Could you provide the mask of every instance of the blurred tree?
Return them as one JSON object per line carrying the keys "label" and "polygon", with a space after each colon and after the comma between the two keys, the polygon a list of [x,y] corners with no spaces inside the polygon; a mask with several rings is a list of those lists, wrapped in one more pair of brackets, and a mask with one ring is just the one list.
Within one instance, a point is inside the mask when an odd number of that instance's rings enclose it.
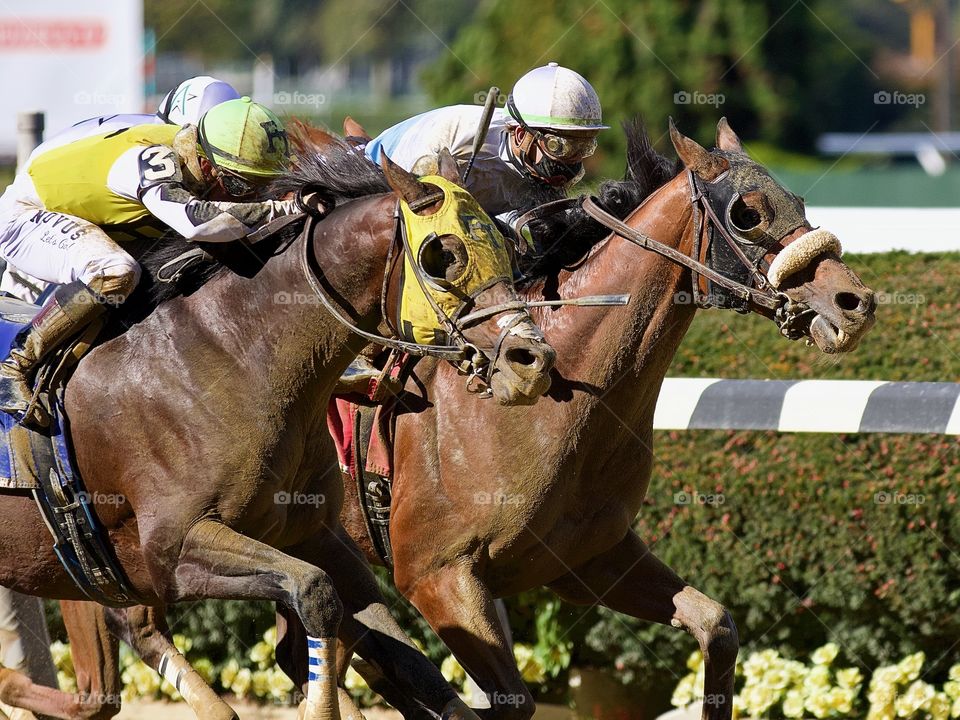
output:
{"label": "blurred tree", "polygon": [[[603,101],[606,118],[617,121],[642,111],[656,137],[665,131],[667,115],[674,115],[683,130],[705,142],[711,140],[717,118],[726,114],[746,138],[758,138],[797,150],[809,150],[815,137],[824,130],[868,129],[877,111],[871,100],[877,81],[869,67],[872,46],[848,13],[856,0],[811,0],[789,4],[781,0],[643,0],[604,0],[589,6],[578,0],[531,0],[519,13],[515,1],[488,0],[470,23],[463,26],[449,52],[425,73],[425,83],[440,103],[469,102],[476,91],[495,83],[506,89],[527,69],[555,60],[581,72],[595,85]],[[604,141],[611,150],[620,133],[609,133]]]}

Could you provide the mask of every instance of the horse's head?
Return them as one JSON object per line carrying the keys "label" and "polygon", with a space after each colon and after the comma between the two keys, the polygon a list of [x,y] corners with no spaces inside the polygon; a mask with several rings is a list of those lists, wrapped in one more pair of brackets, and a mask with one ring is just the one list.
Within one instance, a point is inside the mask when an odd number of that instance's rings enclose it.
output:
{"label": "horse's head", "polygon": [[438,175],[419,179],[383,156],[382,165],[387,181],[399,199],[404,232],[398,251],[403,253],[402,272],[393,274],[400,279],[387,285],[385,319],[402,339],[423,344],[456,343],[468,351],[468,388],[472,389],[475,379],[487,386],[487,392],[504,405],[533,404],[549,387],[555,353],[531,318],[513,287],[511,263],[505,240],[487,214],[460,183],[457,165],[446,150],[440,157]]}
{"label": "horse's head", "polygon": [[709,305],[754,311],[776,320],[783,334],[794,339],[807,336],[825,353],[851,352],[875,322],[875,295],[841,259],[841,242],[826,229],[813,229],[806,218],[803,200],[775,181],[764,167],[750,159],[724,117],[717,125],[717,149],[709,151],[678,131],[671,120],[670,129],[672,142],[690,176],[694,196],[703,194],[701,236],[694,239],[694,257],[729,279],[758,292],[747,297],[699,274],[695,290]]}

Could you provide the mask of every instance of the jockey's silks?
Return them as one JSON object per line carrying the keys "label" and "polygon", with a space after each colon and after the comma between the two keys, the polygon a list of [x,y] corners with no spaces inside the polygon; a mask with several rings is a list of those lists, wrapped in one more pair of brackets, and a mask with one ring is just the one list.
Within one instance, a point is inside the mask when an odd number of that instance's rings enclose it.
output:
{"label": "jockey's silks", "polygon": [[[401,199],[400,204],[410,254],[405,256],[399,315],[399,330],[405,340],[427,344],[444,343],[445,329],[413,274],[411,258],[418,263],[430,296],[448,316],[452,316],[462,305],[478,293],[499,281],[512,282],[512,269],[504,238],[486,213],[466,190],[440,176],[431,175],[421,178],[422,182],[438,187],[445,194],[440,208],[432,215],[418,215]],[[431,278],[424,268],[425,241],[434,234],[438,236],[453,235],[463,240],[468,260],[459,277],[449,280]]]}
{"label": "jockey's silks", "polygon": [[[150,217],[150,213],[137,198],[116,192],[113,188],[127,183],[111,182],[113,173],[140,173],[137,156],[145,147],[157,145],[172,146],[175,137],[180,128],[172,125],[151,125],[134,126],[127,129],[80,139],[52,149],[34,158],[27,169],[45,209],[76,216],[100,226],[107,226],[131,223]],[[129,152],[129,163],[118,161]]]}

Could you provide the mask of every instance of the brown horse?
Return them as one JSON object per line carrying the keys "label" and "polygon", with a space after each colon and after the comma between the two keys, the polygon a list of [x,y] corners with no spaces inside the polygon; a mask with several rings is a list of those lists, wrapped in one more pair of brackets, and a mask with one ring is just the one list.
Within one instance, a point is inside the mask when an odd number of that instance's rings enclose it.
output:
{"label": "brown horse", "polygon": [[[286,179],[296,187],[315,186],[344,203],[251,273],[219,272],[191,294],[166,300],[129,329],[96,348],[80,364],[67,389],[66,402],[77,465],[90,497],[106,499],[94,507],[137,597],[147,606],[206,598],[271,600],[290,612],[309,634],[312,666],[305,699],[306,717],[338,718],[334,644],[338,629],[371,655],[415,697],[446,697],[451,716],[471,716],[436,670],[412,645],[386,611],[370,571],[338,526],[343,487],[336,473],[318,473],[323,455],[313,438],[325,433],[325,404],[341,372],[358,351],[358,340],[315,299],[317,281],[358,326],[373,330],[381,321],[381,289],[397,227],[394,212],[399,198],[429,216],[444,204],[432,187],[386,161],[383,175],[345,147],[314,162],[305,162]],[[52,552],[48,533],[31,497],[5,493],[0,495],[0,584],[29,594],[73,600],[83,598]],[[548,387],[554,351],[540,340],[529,318],[519,321],[530,332],[506,333],[492,319],[464,331],[467,340],[481,349],[497,345],[490,383],[499,402],[531,402]],[[80,677],[80,698],[32,686],[21,676],[0,670],[0,693],[6,701],[49,715],[72,718],[114,713],[117,700],[104,700],[115,680],[91,684],[105,668],[94,666]],[[117,629],[137,627],[127,638],[145,655],[158,646],[151,632],[164,624],[139,605],[132,620],[113,610],[106,617]],[[457,278],[471,258],[460,238],[443,236],[431,272],[441,280]],[[94,659],[109,661],[115,651],[101,624],[88,626],[78,645]],[[165,676],[185,682],[184,697],[204,693],[180,656],[166,658]],[[477,309],[487,308],[486,297],[517,299],[511,284],[501,280],[475,299]],[[233,717],[218,704],[205,717]],[[310,277],[310,257],[323,275]],[[455,168],[447,165],[444,175],[455,179]]]}
{"label": "brown horse", "polygon": [[[556,223],[557,248],[539,265],[544,272],[525,292],[527,299],[630,292],[632,300],[628,310],[558,308],[545,311],[539,321],[559,355],[552,390],[534,409],[468,405],[452,371],[438,363],[422,362],[415,373],[434,402],[397,418],[390,536],[394,553],[394,580],[399,590],[415,605],[487,695],[493,706],[481,716],[522,720],[532,715],[535,701],[523,683],[494,608],[494,599],[545,585],[570,602],[604,606],[629,615],[683,629],[696,638],[706,662],[703,717],[718,720],[730,717],[738,639],[734,622],[722,605],[694,588],[661,562],[631,528],[647,491],[653,460],[653,414],[663,378],[696,311],[692,271],[654,252],[645,251],[578,211]],[[760,246],[758,267],[777,277],[776,287],[803,311],[795,326],[826,353],[851,351],[874,323],[874,296],[841,260],[836,245],[810,233],[800,202],[746,156],[733,130],[721,119],[714,152],[671,129],[671,138],[684,167],[682,173],[654,153],[639,127],[629,131],[629,180],[605,184],[600,202],[634,229],[706,264],[719,264],[723,229],[750,253]],[[364,524],[354,485],[348,482],[343,524],[373,562],[379,561]],[[370,682],[411,717],[418,709],[390,687],[388,680],[370,673]],[[723,292],[698,274],[699,295],[723,304]],[[727,271],[750,283],[746,268],[727,265]],[[750,303],[750,309],[775,319],[780,315]],[[717,209],[696,204],[699,193]],[[716,228],[703,213],[714,212]]]}
{"label": "brown horse", "polygon": [[[524,293],[529,300],[590,294],[631,292],[633,300],[628,310],[557,309],[545,313],[541,323],[561,353],[551,394],[535,410],[468,403],[454,373],[443,364],[421,361],[415,374],[433,402],[398,418],[391,529],[397,587],[416,605],[491,699],[490,717],[529,718],[535,703],[522,682],[493,606],[494,598],[546,585],[570,601],[604,605],[625,613],[684,629],[698,640],[707,663],[704,717],[730,718],[734,666],[738,645],[735,625],[722,606],[687,584],[659,561],[631,529],[649,483],[652,461],[652,417],[663,377],[695,313],[691,271],[613,234],[580,212],[552,229],[560,241],[540,266],[544,273]],[[604,185],[602,204],[633,227],[691,257],[699,233],[713,235],[698,217],[689,174],[679,173],[651,150],[643,132],[630,130],[629,180]],[[798,326],[825,352],[850,352],[874,323],[874,298],[832,249],[809,253],[807,247],[786,273],[778,263],[779,287],[792,301],[812,310]],[[797,201],[746,157],[733,131],[721,120],[714,152],[673,131],[671,137],[684,165],[714,192],[732,190],[718,218],[741,236],[783,226],[774,215],[796,211]],[[299,684],[305,681],[303,628],[284,611],[290,631],[278,649],[278,660]],[[409,699],[382,667],[364,665],[368,681],[409,718],[422,714],[422,705]],[[352,484],[348,484],[343,524],[371,561],[378,562]],[[772,264],[785,248],[809,237],[805,220],[764,244],[763,265]],[[333,447],[318,440],[325,468],[337,463]],[[699,275],[700,293],[723,301]],[[696,258],[710,260],[711,245],[704,243]],[[753,306],[752,310],[776,318],[769,309]],[[410,384],[413,397],[423,391]]]}

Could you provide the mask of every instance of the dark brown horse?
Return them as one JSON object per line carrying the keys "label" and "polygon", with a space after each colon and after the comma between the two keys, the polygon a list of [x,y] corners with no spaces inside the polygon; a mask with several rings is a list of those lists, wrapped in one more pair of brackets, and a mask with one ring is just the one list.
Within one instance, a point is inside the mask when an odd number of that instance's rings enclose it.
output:
{"label": "dark brown horse", "polygon": [[[648,488],[653,460],[653,415],[663,377],[695,313],[692,272],[656,253],[641,249],[579,212],[556,228],[555,264],[524,293],[528,299],[631,292],[629,309],[558,309],[545,311],[538,321],[559,354],[553,388],[534,409],[468,405],[454,373],[439,363],[421,362],[416,373],[434,402],[422,410],[400,415],[397,421],[391,529],[396,587],[415,605],[491,700],[492,707],[481,716],[524,720],[532,715],[535,701],[523,683],[494,608],[494,599],[545,585],[573,603],[602,605],[628,615],[681,628],[696,638],[706,662],[703,718],[730,718],[738,640],[734,622],[722,605],[694,588],[661,562],[631,528]],[[772,266],[779,291],[806,310],[796,326],[827,353],[851,351],[874,323],[874,297],[842,260],[834,243],[817,241],[803,215],[801,203],[745,155],[735,134],[723,120],[718,127],[717,150],[708,151],[671,128],[672,141],[683,163],[682,173],[655,154],[640,131],[630,133],[629,180],[604,185],[601,203],[646,235],[709,264],[719,256],[706,242],[725,242],[694,202],[698,187],[708,199],[721,198],[715,218],[747,249],[762,243],[760,268]],[[366,530],[353,484],[348,484],[343,523],[373,563],[379,561]],[[373,684],[412,716],[417,710],[381,678],[370,677]],[[722,295],[699,275],[700,293],[705,297]],[[774,312],[751,304],[750,309],[774,318]],[[701,253],[694,253],[701,232]]]}
{"label": "dark brown horse", "polygon": [[[437,671],[408,641],[387,612],[371,574],[338,526],[343,490],[338,474],[318,471],[326,454],[314,439],[326,432],[325,404],[341,372],[358,351],[358,340],[315,299],[306,256],[322,271],[321,284],[357,325],[372,330],[381,322],[381,293],[388,254],[397,230],[394,212],[398,197],[429,215],[441,206],[431,187],[386,161],[382,177],[363,159],[346,148],[297,169],[288,180],[296,186],[316,185],[345,203],[252,273],[219,272],[193,293],[164,302],[131,328],[96,348],[80,364],[67,389],[66,402],[77,465],[90,497],[106,499],[94,507],[133,588],[146,607],[205,598],[273,600],[308,630],[313,664],[306,692],[305,717],[338,717],[334,645],[338,630],[374,658],[415,697],[446,697],[452,716],[470,716]],[[28,594],[73,600],[83,597],[55,558],[48,533],[31,497],[0,493],[0,584]],[[464,331],[468,340],[483,349],[502,341],[491,380],[493,393],[501,402],[531,402],[548,387],[554,352],[530,333],[503,333],[493,319]],[[48,715],[74,718],[113,714],[116,702],[104,701],[102,693],[115,687],[115,680],[93,683],[106,668],[95,665],[78,679],[84,698],[35,687],[10,671],[0,671],[0,696]],[[112,610],[105,621],[126,634],[136,649],[147,655],[163,643],[150,635],[164,624],[141,605],[132,619]],[[94,662],[109,661],[115,651],[101,624],[85,626],[78,643]],[[180,655],[159,663],[168,678],[182,681],[187,699],[206,699]],[[434,273],[453,279],[469,260],[447,236]],[[517,298],[511,285],[501,280],[476,301],[478,309],[489,305],[482,297]],[[219,703],[205,717],[233,717]]]}

